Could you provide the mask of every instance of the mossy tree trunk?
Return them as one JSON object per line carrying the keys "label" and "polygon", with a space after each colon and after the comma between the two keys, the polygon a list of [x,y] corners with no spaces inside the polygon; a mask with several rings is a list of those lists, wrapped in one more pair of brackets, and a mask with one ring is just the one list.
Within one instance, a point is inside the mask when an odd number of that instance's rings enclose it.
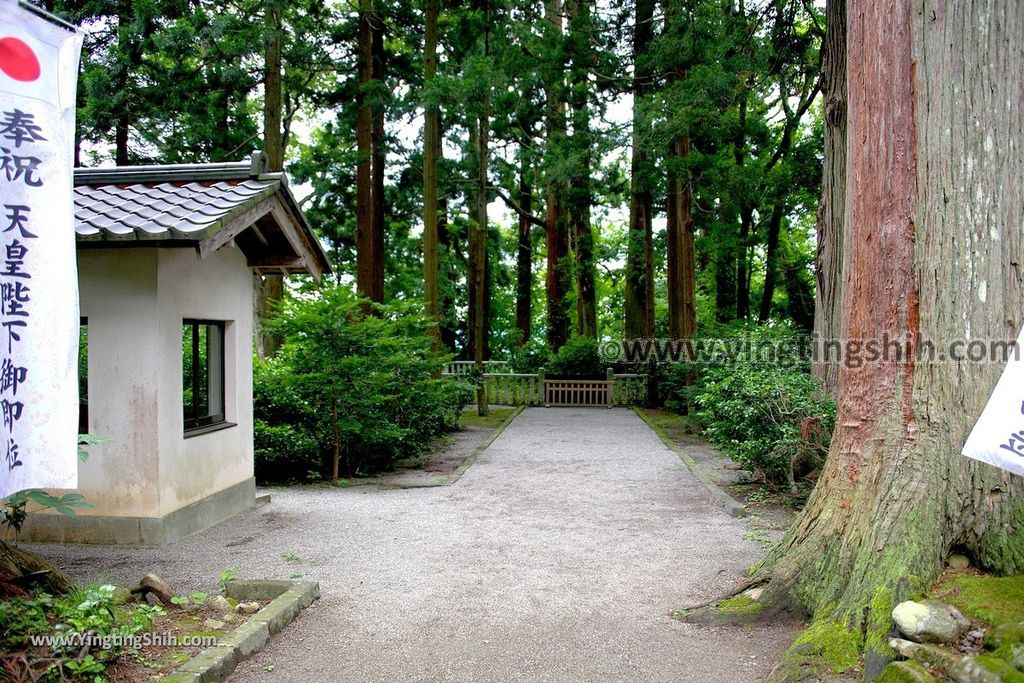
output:
{"label": "mossy tree trunk", "polygon": [[[848,4],[848,166],[843,238],[840,339],[910,339],[915,354],[918,339],[933,340],[939,354],[951,340],[978,339],[1013,341],[1024,319],[1024,196],[1019,183],[1024,171],[1024,87],[1019,76],[1024,70],[1024,6],[999,0],[972,0],[953,6],[922,0],[895,6],[880,0],[851,0]],[[765,587],[757,600],[761,612],[803,610],[815,617],[802,653],[812,651],[818,635],[840,633],[866,651],[865,676],[871,679],[889,653],[885,641],[893,603],[931,586],[952,547],[966,548],[980,566],[999,573],[1024,571],[1024,488],[1021,479],[961,456],[959,452],[1003,369],[1003,363],[933,362],[912,359],[839,368],[837,424],[826,466],[802,516],[744,585]],[[822,655],[830,649],[827,637],[817,639]]]}

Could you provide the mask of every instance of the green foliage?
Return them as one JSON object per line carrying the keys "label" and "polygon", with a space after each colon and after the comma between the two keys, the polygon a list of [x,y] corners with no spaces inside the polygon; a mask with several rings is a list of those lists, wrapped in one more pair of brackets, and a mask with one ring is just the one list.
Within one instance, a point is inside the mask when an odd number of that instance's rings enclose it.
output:
{"label": "green foliage", "polygon": [[607,368],[601,358],[597,340],[591,337],[575,336],[556,352],[550,355],[546,368],[546,373],[549,378],[562,379],[605,379]]}
{"label": "green foliage", "polygon": [[472,396],[468,385],[437,377],[449,357],[432,352],[421,313],[406,307],[384,307],[370,314],[367,304],[342,287],[333,287],[288,303],[275,324],[288,340],[276,359],[260,368],[255,374],[257,472],[281,479],[297,479],[313,468],[328,472],[335,446],[350,473],[371,472],[387,468],[396,460],[420,453],[433,438],[456,427],[457,418]]}
{"label": "green foliage", "polygon": [[[742,365],[705,371],[696,396],[699,405],[698,416],[703,423],[705,435],[728,455],[750,472],[761,472],[767,481],[781,483],[794,475],[793,469],[812,469],[824,457],[834,424],[835,404],[822,395],[818,383],[808,374],[802,371],[781,369],[777,366]],[[801,430],[805,418],[821,420],[805,440]]]}
{"label": "green foliage", "polygon": [[227,583],[238,577],[237,569],[234,567],[228,567],[220,572],[218,584],[222,591],[225,590]]}
{"label": "green foliage", "polygon": [[58,598],[42,592],[27,598],[17,598],[0,601],[0,640],[12,650],[31,647],[33,636],[49,635],[63,638],[53,642],[50,649],[55,661],[47,673],[45,680],[64,680],[67,673],[81,680],[99,680],[109,665],[132,650],[126,646],[125,639],[151,629],[155,620],[165,614],[160,606],[122,604],[113,585],[100,585],[83,588]]}

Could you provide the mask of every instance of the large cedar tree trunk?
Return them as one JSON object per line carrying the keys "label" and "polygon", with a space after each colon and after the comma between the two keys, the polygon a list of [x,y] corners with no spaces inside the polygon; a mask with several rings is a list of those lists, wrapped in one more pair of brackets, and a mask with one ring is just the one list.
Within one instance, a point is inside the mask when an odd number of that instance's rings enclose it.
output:
{"label": "large cedar tree trunk", "polygon": [[520,333],[519,346],[525,345],[529,341],[531,334],[533,266],[532,224],[528,217],[532,210],[533,192],[528,175],[529,167],[527,152],[524,148],[521,152],[522,157],[521,161],[519,183],[519,203],[525,214],[519,214],[517,256],[516,303],[516,327]]}
{"label": "large cedar tree trunk", "polygon": [[812,372],[823,384],[829,396],[837,398],[839,364],[823,362],[821,341],[838,338],[840,323],[840,287],[842,275],[842,265],[846,171],[847,122],[846,45],[846,0],[830,0],[826,7],[826,35],[824,39],[822,66],[824,107],[825,147],[822,193],[817,222],[818,241],[816,271],[817,282],[814,330],[817,336],[818,348]]}
{"label": "large cedar tree trunk", "polygon": [[650,67],[646,53],[653,38],[654,0],[637,0],[635,4],[635,21],[633,39],[634,70],[632,87],[633,101],[633,118],[630,203],[624,302],[624,335],[626,339],[636,339],[654,336],[653,307],[653,262],[652,203],[650,187],[652,169],[647,149],[650,143],[650,121],[643,111],[643,98],[649,85]]}
{"label": "large cedar tree trunk", "polygon": [[[848,141],[842,268],[840,338],[863,340],[920,336],[941,346],[957,339],[1014,340],[1024,319],[1024,196],[1018,183],[1024,175],[1024,80],[1024,5],[996,0],[968,0],[955,6],[922,0],[894,6],[882,0],[850,0],[847,5]],[[979,566],[1000,573],[1024,571],[1024,514],[1021,479],[959,454],[1002,371],[1002,363],[907,362],[867,362],[861,368],[845,365],[839,370],[837,425],[825,469],[802,515],[746,584],[766,586],[757,603],[767,612],[788,605],[814,615],[818,625],[866,633],[865,677],[876,674],[890,653],[885,642],[893,604],[931,586],[951,548],[963,547]]]}
{"label": "large cedar tree trunk", "polygon": [[[679,340],[691,340],[696,332],[696,260],[692,210],[692,186],[687,171],[678,171],[669,173],[668,186],[666,234],[667,246],[667,271],[669,330],[670,337]],[[677,159],[684,162],[688,159],[690,151],[689,135],[682,135],[672,143],[670,153]]]}
{"label": "large cedar tree trunk", "polygon": [[357,95],[357,116],[356,127],[357,149],[356,188],[356,241],[357,263],[356,286],[360,295],[373,301],[376,288],[374,281],[375,271],[374,261],[379,257],[375,254],[373,183],[373,135],[374,119],[369,89],[373,79],[373,31],[372,26],[373,0],[360,0],[359,7],[358,42],[358,60],[359,88]]}
{"label": "large cedar tree trunk", "polygon": [[[436,351],[441,347],[440,314],[439,224],[438,217],[438,158],[442,152],[440,141],[440,113],[438,103],[432,99],[425,103],[425,121],[423,167],[424,190],[423,194],[424,212],[423,250],[425,307],[429,331]],[[439,0],[427,0],[425,10],[424,81],[426,89],[431,85],[436,75],[437,61]]]}
{"label": "large cedar tree trunk", "polygon": [[[546,182],[546,225],[547,271],[546,285],[547,299],[547,340],[550,347],[556,350],[565,344],[569,337],[569,315],[567,299],[572,281],[572,270],[569,251],[569,228],[565,210],[565,181],[561,178],[549,178]],[[561,68],[551,68],[544,84],[546,107],[547,146],[549,155],[554,156],[564,153],[566,132],[564,97],[564,76]],[[545,0],[545,21],[549,24],[552,37],[556,41],[561,41],[563,28],[563,6],[561,0]]]}

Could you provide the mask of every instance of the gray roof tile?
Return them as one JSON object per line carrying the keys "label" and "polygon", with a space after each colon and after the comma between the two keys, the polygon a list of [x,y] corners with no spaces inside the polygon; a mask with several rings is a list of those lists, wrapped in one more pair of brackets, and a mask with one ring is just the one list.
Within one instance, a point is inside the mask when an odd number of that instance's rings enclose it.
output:
{"label": "gray roof tile", "polygon": [[278,176],[192,182],[181,180],[163,182],[141,182],[122,184],[80,184],[75,187],[76,235],[87,240],[105,239],[123,240],[184,239],[201,240],[216,232],[227,220],[277,191],[282,183]]}

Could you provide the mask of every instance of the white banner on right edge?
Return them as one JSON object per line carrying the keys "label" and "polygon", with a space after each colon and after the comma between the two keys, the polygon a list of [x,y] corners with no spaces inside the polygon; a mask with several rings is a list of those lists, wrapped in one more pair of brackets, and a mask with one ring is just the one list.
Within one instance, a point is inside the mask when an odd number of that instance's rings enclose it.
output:
{"label": "white banner on right edge", "polygon": [[1024,360],[1020,357],[1024,342],[1024,328],[1017,340],[1017,346],[981,415],[971,433],[962,451],[963,455],[992,465],[1015,474],[1024,476]]}

